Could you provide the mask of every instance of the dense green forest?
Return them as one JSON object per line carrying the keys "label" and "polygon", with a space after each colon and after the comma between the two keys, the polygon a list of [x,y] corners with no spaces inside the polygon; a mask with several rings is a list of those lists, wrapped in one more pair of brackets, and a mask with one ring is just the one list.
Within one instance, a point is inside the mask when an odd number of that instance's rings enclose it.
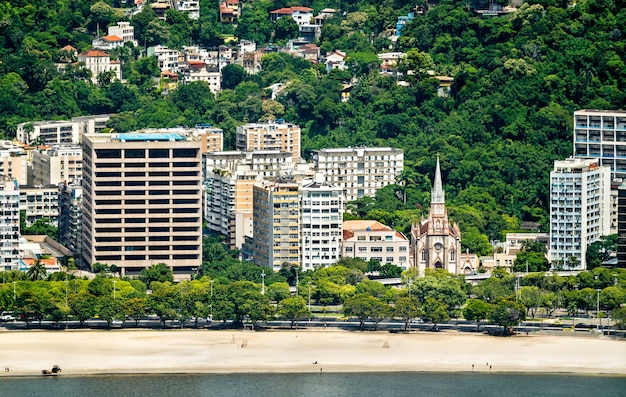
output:
{"label": "dense green forest", "polygon": [[[403,231],[428,208],[432,174],[439,154],[451,217],[461,224],[464,247],[482,255],[492,251],[488,240],[501,239],[504,231],[518,230],[522,221],[538,222],[542,231],[548,231],[548,176],[554,160],[572,155],[572,111],[583,108],[623,109],[626,102],[625,2],[621,0],[581,0],[570,6],[568,1],[544,0],[526,2],[510,15],[483,18],[473,13],[468,2],[444,1],[431,5],[408,26],[394,46],[385,32],[420,2],[370,0],[352,1],[258,1],[245,3],[238,26],[217,23],[217,0],[201,0],[201,19],[192,22],[185,15],[169,9],[166,22],[158,20],[149,7],[129,19],[125,1],[15,0],[0,2],[0,130],[3,138],[13,138],[17,123],[101,113],[116,113],[109,126],[117,131],[207,123],[223,128],[231,148],[236,125],[269,117],[282,117],[303,127],[304,156],[319,148],[365,145],[395,146],[405,150],[406,167],[399,184],[383,189],[375,199],[365,198],[354,204],[351,216],[375,218]],[[282,43],[297,34],[286,20],[276,24],[269,20],[269,10],[290,5],[312,6],[316,11],[329,6],[343,11],[324,25],[319,43],[323,53],[337,49],[347,52],[348,70],[326,73],[324,67],[283,53],[268,53],[262,60],[263,71],[249,76],[237,65],[224,68],[224,90],[215,96],[204,83],[186,84],[165,96],[153,79],[160,75],[154,59],[138,57],[147,46],[162,43],[177,49],[190,43],[214,47],[230,36],[258,41],[258,45]],[[54,66],[65,56],[58,50],[69,43],[80,51],[89,48],[97,30],[121,20],[129,20],[135,27],[140,49],[124,47],[111,54],[122,62],[124,83],[102,79],[95,85],[88,82],[89,74],[76,65]],[[394,77],[379,75],[376,53],[394,50],[408,53],[399,70],[416,72],[406,76],[410,86],[398,86]],[[430,69],[455,78],[449,97],[437,96],[437,82],[425,72]],[[268,100],[267,87],[279,81],[287,85],[276,101]],[[346,81],[355,83],[349,102],[340,102],[341,89]]]}

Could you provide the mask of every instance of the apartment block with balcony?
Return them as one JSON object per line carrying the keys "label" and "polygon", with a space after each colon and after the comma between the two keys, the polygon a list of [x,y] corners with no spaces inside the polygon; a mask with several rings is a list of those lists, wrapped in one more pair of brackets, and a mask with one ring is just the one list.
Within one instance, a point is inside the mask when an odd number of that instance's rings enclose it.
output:
{"label": "apartment block with balcony", "polygon": [[300,196],[301,225],[300,229],[301,241],[301,264],[302,270],[313,270],[318,267],[326,267],[335,263],[340,259],[343,231],[343,193],[341,188],[320,181],[323,177],[316,180],[304,181],[301,189]]}
{"label": "apartment block with balcony", "polygon": [[243,152],[239,151],[229,151],[225,152],[211,152],[203,154],[206,193],[205,198],[205,213],[206,227],[210,230],[226,235],[230,249],[241,249],[246,235],[252,235],[253,193],[253,185],[262,181],[264,177],[277,177],[281,175],[293,173],[293,156],[290,152],[268,151]]}
{"label": "apartment block with balcony", "polygon": [[28,160],[26,152],[20,147],[12,144],[8,141],[0,141],[0,178],[6,177],[12,180],[14,179],[21,185],[26,185],[28,182]]}
{"label": "apartment block with balcony", "polygon": [[20,210],[25,211],[26,225],[30,226],[40,219],[49,219],[54,226],[57,226],[58,216],[58,185],[37,186],[29,185],[22,185],[19,190],[20,196]]}
{"label": "apartment block with balcony", "polygon": [[19,184],[11,177],[0,176],[0,271],[18,270],[20,259],[19,245],[20,237],[20,199]]}
{"label": "apartment block with balcony", "polygon": [[136,133],[85,135],[83,142],[83,242],[82,257],[83,265],[90,266],[96,262],[118,265],[123,274],[138,274],[142,269],[158,263],[165,263],[173,269],[175,279],[187,278],[201,263],[202,245],[202,220],[201,151],[200,142],[193,134],[175,133]]}
{"label": "apartment block with balcony", "polygon": [[80,260],[82,251],[82,186],[74,184],[61,183],[59,186],[59,204],[58,233],[59,243],[67,248],[72,254],[76,260]]}
{"label": "apartment block with balcony", "polygon": [[123,41],[123,43],[130,42],[135,46],[139,45],[135,39],[134,30],[134,26],[131,25],[130,22],[123,21],[121,22],[117,22],[117,25],[108,27],[108,35],[112,36],[116,36],[120,37]]}
{"label": "apartment block with balcony", "polygon": [[59,145],[71,145],[80,143],[79,124],[73,121],[39,121],[37,122],[18,123],[16,135],[18,141],[28,145],[34,142],[40,142],[48,146]]}
{"label": "apartment block with balcony", "polygon": [[390,184],[396,183],[397,178],[403,170],[404,164],[403,150],[394,148],[335,148],[313,151],[314,170],[325,175],[325,182],[342,188],[346,202],[355,200],[364,196],[374,196],[377,190]]}
{"label": "apartment block with balcony", "polygon": [[409,269],[409,247],[410,243],[406,236],[401,233],[394,230],[390,227],[373,220],[353,220],[343,222],[343,233],[342,256],[348,258],[360,258],[366,261],[372,260],[376,260],[382,265],[390,263],[405,269]]}
{"label": "apartment block with balcony", "polygon": [[300,239],[299,182],[277,179],[273,181],[266,180],[260,185],[253,186],[253,203],[254,207],[253,220],[254,237],[253,242],[253,259],[256,264],[270,268],[274,271],[278,271],[284,263],[293,266],[299,266],[301,256]]}
{"label": "apartment block with balcony", "polygon": [[553,267],[557,266],[569,270],[586,270],[585,256],[588,245],[596,241],[601,237],[610,233],[610,180],[611,176],[609,166],[599,166],[599,159],[588,160],[573,157],[562,161],[555,161],[553,170],[550,174],[550,258]]}
{"label": "apartment block with balcony", "polygon": [[82,178],[82,148],[78,146],[69,147],[57,146],[50,149],[40,151],[36,150],[32,153],[33,158],[32,163],[32,184],[41,186],[50,185],[57,185],[64,182],[70,182],[74,181],[79,182]]}
{"label": "apartment block with balcony", "polygon": [[298,162],[301,157],[301,130],[299,126],[280,119],[275,122],[266,122],[252,123],[237,127],[236,134],[236,149],[245,151],[264,150],[275,150],[293,153],[293,162]]}
{"label": "apartment block with balcony", "polygon": [[626,111],[604,110],[580,110],[574,112],[574,129],[573,140],[575,157],[586,158],[594,158],[599,160],[599,165],[610,167],[612,178],[626,178]]}

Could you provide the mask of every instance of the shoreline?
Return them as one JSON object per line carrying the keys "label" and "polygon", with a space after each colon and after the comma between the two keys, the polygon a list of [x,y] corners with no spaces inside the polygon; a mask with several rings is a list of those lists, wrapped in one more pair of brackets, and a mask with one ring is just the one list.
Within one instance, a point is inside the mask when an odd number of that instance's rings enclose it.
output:
{"label": "shoreline", "polygon": [[184,374],[307,373],[434,373],[561,374],[615,376],[626,376],[626,342],[602,337],[591,338],[539,335],[501,337],[453,332],[395,334],[384,331],[301,330],[268,330],[260,332],[239,330],[136,330],[0,331],[0,367],[9,368],[9,372],[0,372],[0,377],[41,377],[41,371],[57,364],[63,369],[59,376],[98,376]]}

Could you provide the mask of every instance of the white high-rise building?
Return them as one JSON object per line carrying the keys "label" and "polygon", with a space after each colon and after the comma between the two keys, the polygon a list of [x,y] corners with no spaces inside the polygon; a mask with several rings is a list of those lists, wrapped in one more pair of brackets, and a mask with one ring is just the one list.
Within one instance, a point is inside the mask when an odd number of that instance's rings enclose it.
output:
{"label": "white high-rise building", "polygon": [[313,270],[317,267],[327,267],[337,262],[341,255],[343,216],[343,193],[342,188],[319,181],[323,177],[304,181],[300,191],[300,202],[301,220],[300,224],[301,248],[301,264],[302,270]]}
{"label": "white high-rise building", "polygon": [[626,111],[606,110],[580,110],[574,112],[574,131],[573,140],[575,157],[590,158],[599,158],[599,165],[610,167],[613,178],[626,178]]}
{"label": "white high-rise building", "polygon": [[82,254],[83,264],[91,266],[95,262],[117,265],[122,274],[136,274],[153,264],[164,263],[172,268],[176,280],[187,277],[201,264],[202,246],[202,223],[201,148],[200,140],[192,134],[176,133],[85,134],[83,141],[83,229]]}
{"label": "white high-rise building", "polygon": [[20,202],[19,184],[13,178],[0,176],[0,271],[18,270],[20,258],[19,248],[20,234],[20,210],[19,206]]}
{"label": "white high-rise building", "polygon": [[37,186],[27,185],[22,185],[20,188],[20,210],[25,211],[26,225],[30,226],[40,219],[48,219],[53,226],[57,226],[58,215],[59,211],[58,202],[58,185]]}
{"label": "white high-rise building", "polygon": [[319,150],[313,152],[314,167],[315,171],[324,174],[326,183],[339,186],[343,189],[345,200],[352,201],[364,196],[374,196],[377,190],[391,184],[396,183],[396,178],[403,172],[404,162],[403,150],[395,148],[335,148]]}
{"label": "white high-rise building", "polygon": [[550,174],[550,260],[553,267],[562,267],[569,270],[586,270],[585,256],[588,245],[596,241],[602,236],[610,234],[610,222],[611,200],[610,196],[611,178],[610,168],[605,166],[599,166],[599,159],[590,160],[577,158],[569,158],[562,161],[555,161],[554,169]]}

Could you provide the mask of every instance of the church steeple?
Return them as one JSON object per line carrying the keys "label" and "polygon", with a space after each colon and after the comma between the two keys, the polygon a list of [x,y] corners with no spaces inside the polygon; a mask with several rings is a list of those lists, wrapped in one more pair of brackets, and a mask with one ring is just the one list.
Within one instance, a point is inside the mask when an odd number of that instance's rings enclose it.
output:
{"label": "church steeple", "polygon": [[439,157],[437,159],[433,189],[431,195],[431,204],[445,204],[445,194],[442,186],[442,182],[440,166]]}

